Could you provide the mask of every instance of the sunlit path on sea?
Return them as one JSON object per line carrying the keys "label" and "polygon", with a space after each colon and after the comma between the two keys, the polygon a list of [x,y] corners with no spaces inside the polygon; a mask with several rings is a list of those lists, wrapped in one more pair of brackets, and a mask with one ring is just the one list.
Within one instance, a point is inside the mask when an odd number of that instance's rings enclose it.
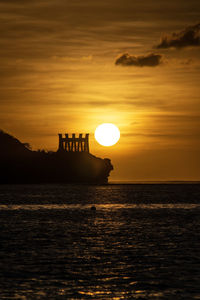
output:
{"label": "sunlit path on sea", "polygon": [[[99,204],[95,205],[96,210],[104,210],[102,211],[109,210],[107,211],[122,209],[187,209],[185,210],[193,209],[197,208],[200,209],[200,204],[193,204],[189,203],[179,204],[172,204],[166,203],[168,204]],[[25,204],[21,205],[0,205],[0,210],[87,210],[92,208],[90,204],[75,204],[77,205],[69,204],[60,204],[33,205],[28,205]]]}

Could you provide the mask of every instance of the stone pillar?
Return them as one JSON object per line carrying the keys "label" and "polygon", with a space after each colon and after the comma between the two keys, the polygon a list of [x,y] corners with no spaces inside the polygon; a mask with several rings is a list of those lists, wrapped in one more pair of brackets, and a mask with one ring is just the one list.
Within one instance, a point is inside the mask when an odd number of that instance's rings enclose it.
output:
{"label": "stone pillar", "polygon": [[84,148],[85,152],[89,152],[89,134],[86,134],[85,137],[85,147]]}
{"label": "stone pillar", "polygon": [[76,144],[75,137],[75,133],[73,133],[72,136],[72,147],[71,151],[74,152],[72,151],[76,151]]}
{"label": "stone pillar", "polygon": [[68,134],[65,134],[65,150],[68,151],[69,151],[69,141]]}
{"label": "stone pillar", "polygon": [[81,152],[82,152],[82,147],[83,149],[82,144],[82,134],[79,134],[79,138],[78,147],[78,151]]}
{"label": "stone pillar", "polygon": [[59,136],[59,150],[64,150],[63,145],[63,141],[62,134],[58,134]]}

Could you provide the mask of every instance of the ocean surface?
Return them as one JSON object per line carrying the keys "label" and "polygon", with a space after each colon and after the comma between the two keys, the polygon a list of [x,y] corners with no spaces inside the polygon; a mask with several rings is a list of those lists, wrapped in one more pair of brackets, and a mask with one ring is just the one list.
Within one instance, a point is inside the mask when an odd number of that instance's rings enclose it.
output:
{"label": "ocean surface", "polygon": [[[75,185],[0,185],[0,299],[133,299],[200,299],[200,184],[110,184],[103,186]],[[96,211],[91,209],[92,205],[96,207]]]}

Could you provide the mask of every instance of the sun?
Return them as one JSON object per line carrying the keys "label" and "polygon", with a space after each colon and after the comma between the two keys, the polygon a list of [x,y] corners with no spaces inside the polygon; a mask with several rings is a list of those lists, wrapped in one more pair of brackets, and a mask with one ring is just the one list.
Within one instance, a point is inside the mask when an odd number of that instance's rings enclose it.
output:
{"label": "sun", "polygon": [[120,132],[118,128],[118,127],[111,123],[103,123],[96,128],[95,133],[95,138],[97,142],[103,146],[111,146],[117,143],[120,137]]}

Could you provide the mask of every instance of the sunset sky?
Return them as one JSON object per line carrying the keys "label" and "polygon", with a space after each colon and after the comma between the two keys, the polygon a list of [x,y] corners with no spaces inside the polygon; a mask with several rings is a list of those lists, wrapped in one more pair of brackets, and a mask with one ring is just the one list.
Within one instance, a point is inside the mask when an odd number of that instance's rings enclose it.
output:
{"label": "sunset sky", "polygon": [[[58,133],[90,133],[90,152],[97,156],[110,158],[114,166],[114,170],[111,174],[110,180],[200,180],[200,0],[145,0],[141,1],[129,0],[42,0],[38,1],[16,0],[0,0],[1,33],[0,38],[0,81],[0,128],[16,137],[21,141],[30,143],[33,149],[41,149],[58,150]],[[116,124],[121,132],[121,139],[114,147],[101,147],[94,139],[95,128],[103,122]]]}

